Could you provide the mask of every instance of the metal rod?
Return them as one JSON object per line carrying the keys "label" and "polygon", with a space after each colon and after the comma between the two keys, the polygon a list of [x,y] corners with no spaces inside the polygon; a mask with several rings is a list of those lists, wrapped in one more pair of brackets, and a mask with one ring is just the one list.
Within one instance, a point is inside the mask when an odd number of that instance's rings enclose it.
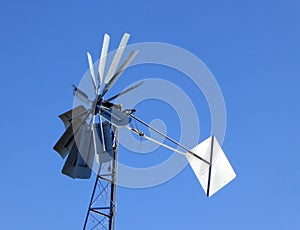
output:
{"label": "metal rod", "polygon": [[129,88],[128,88],[120,93],[119,93],[112,97],[106,100],[106,101],[110,102],[109,101],[113,100],[126,93],[142,85],[144,83],[142,82],[144,81],[140,82],[137,84]]}
{"label": "metal rod", "polygon": [[111,183],[112,181],[104,177],[100,176],[99,177],[99,178],[106,181]]}
{"label": "metal rod", "polygon": [[108,218],[112,217],[111,216],[106,214],[93,209],[91,209],[91,211],[97,214],[104,216]]}
{"label": "metal rod", "polygon": [[96,207],[92,208],[95,210],[99,210],[102,209],[100,210],[105,209],[110,209],[110,207]]}
{"label": "metal rod", "polygon": [[[80,113],[73,117],[72,115],[71,118],[67,119],[70,121],[82,116],[86,113],[92,112],[91,111],[91,109],[87,110],[86,110]],[[73,112],[72,113],[73,115]]]}
{"label": "metal rod", "polygon": [[152,130],[160,135],[164,137],[173,143],[185,150],[192,155],[197,158],[201,160],[209,165],[210,165],[210,163],[201,157],[197,155],[187,148],[181,144],[169,137],[153,127],[149,125],[145,122],[135,116],[131,114],[127,114],[131,117],[139,122]]}
{"label": "metal rod", "polygon": [[149,137],[142,132],[139,132],[139,131],[129,127],[130,126],[124,126],[128,129],[141,137],[142,137],[154,143],[166,148],[170,150],[178,153],[185,156],[187,154],[181,151],[171,147],[156,140],[150,137]]}
{"label": "metal rod", "polygon": [[211,146],[210,155],[210,164],[209,169],[208,180],[207,195],[209,198],[210,186],[211,179],[212,163],[213,152],[214,148],[213,150],[214,140],[214,136],[212,136]]}

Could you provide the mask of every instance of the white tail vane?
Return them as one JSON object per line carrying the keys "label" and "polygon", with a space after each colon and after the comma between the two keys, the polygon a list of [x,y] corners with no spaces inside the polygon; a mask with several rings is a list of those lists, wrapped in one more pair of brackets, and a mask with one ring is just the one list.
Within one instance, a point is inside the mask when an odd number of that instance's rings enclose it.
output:
{"label": "white tail vane", "polygon": [[105,33],[104,38],[101,53],[99,64],[98,72],[99,82],[99,87],[102,83],[104,72],[107,56],[109,45],[110,37],[107,33],[106,35]]}
{"label": "white tail vane", "polygon": [[212,136],[207,139],[198,145],[194,147],[191,151],[197,155],[210,163],[210,165],[204,162],[191,154],[187,154],[186,156],[195,174],[201,185],[208,197],[210,197],[215,193],[222,188],[236,177],[236,175],[232,167],[224,153],[215,136]]}
{"label": "white tail vane", "polygon": [[124,51],[130,36],[130,34],[126,33],[123,36],[118,48],[111,64],[104,81],[106,85],[108,83],[115,74],[117,68]]}
{"label": "white tail vane", "polygon": [[97,86],[95,75],[95,71],[94,70],[92,58],[89,52],[87,52],[88,61],[91,77],[92,75],[93,87],[94,85],[94,90],[96,90]]}

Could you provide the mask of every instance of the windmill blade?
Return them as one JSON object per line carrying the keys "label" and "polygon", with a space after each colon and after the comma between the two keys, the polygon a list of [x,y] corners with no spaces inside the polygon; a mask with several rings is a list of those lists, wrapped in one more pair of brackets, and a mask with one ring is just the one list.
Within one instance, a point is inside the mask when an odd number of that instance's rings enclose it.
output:
{"label": "windmill blade", "polygon": [[74,131],[79,130],[80,127],[84,120],[80,118],[73,120],[66,130],[57,142],[53,148],[53,149],[59,153],[62,158],[65,158],[66,156],[69,152],[73,144],[74,140],[74,135],[75,135]]}
{"label": "windmill blade", "polygon": [[107,56],[109,44],[110,38],[108,34],[105,34],[104,37],[101,53],[99,64],[98,73],[98,79],[99,83],[98,88],[98,90],[101,85],[104,77],[104,72]]}
{"label": "windmill blade", "polygon": [[85,115],[88,111],[89,110],[86,110],[84,106],[81,105],[76,107],[75,108],[68,111],[60,115],[59,116],[59,117],[62,121],[64,124],[65,128],[66,128],[71,124],[71,120]]}
{"label": "windmill blade", "polygon": [[[112,135],[111,130],[111,126],[109,122],[105,121],[100,124],[99,123],[95,124],[95,130],[98,138],[96,138],[97,148],[97,153],[96,158],[99,163],[104,163],[112,160],[114,155]],[[105,152],[104,150],[105,148]],[[98,156],[98,160],[97,158]]]}
{"label": "windmill blade", "polygon": [[96,85],[97,85],[96,81],[95,72],[94,70],[92,58],[89,52],[87,52],[88,61],[90,72],[92,79],[93,85],[95,92],[96,95],[97,93],[96,91],[97,87]]}
{"label": "windmill blade", "polygon": [[111,79],[114,75],[119,63],[124,51],[130,36],[130,34],[126,33],[123,36],[118,48],[112,62],[108,71],[105,79],[104,80],[105,84],[107,84]]}
{"label": "windmill blade", "polygon": [[136,51],[132,51],[130,55],[128,57],[124,62],[115,75],[111,77],[111,79],[107,82],[105,82],[106,84],[102,94],[102,98],[106,93],[114,84],[125,70],[129,65],[135,57],[138,54],[139,50],[134,50]]}
{"label": "windmill blade", "polygon": [[115,95],[115,96],[112,97],[105,101],[109,101],[108,102],[113,100],[127,93],[136,88],[141,86],[144,82],[145,81],[142,81],[133,86],[125,90],[120,93]]}
{"label": "windmill blade", "polygon": [[[99,165],[101,163],[99,155],[101,155],[98,153],[102,150],[97,149],[99,148],[103,150],[103,152],[105,152],[104,147],[104,145],[99,144],[99,138],[103,138],[103,136],[98,136],[98,140],[97,138],[96,131],[97,133],[96,129],[95,124],[92,124],[93,140],[93,146],[95,154],[96,161]],[[102,142],[100,143],[103,143],[103,139]]]}
{"label": "windmill blade", "polygon": [[74,141],[74,135],[77,135],[78,131],[79,131],[81,126],[85,121],[90,114],[92,110],[88,110],[88,113],[83,117],[79,117],[75,119],[72,119],[72,121],[66,130],[57,142],[53,148],[56,151],[60,154],[62,158],[65,158],[68,153],[69,153],[71,148]]}
{"label": "windmill blade", "polygon": [[[96,157],[96,162],[99,163],[100,163],[99,156],[99,151],[103,150],[103,152],[105,152],[105,148],[103,144],[102,147],[100,143],[100,146],[99,143],[98,139],[100,138],[99,135],[97,139],[96,131],[97,133],[95,126],[95,116],[93,116],[93,117],[90,124],[91,129],[92,133],[93,141],[92,145],[94,153],[97,155],[95,155]],[[103,136],[100,137],[103,138]],[[101,142],[103,143],[103,141]]]}
{"label": "windmill blade", "polygon": [[78,137],[76,138],[76,142],[73,143],[71,150],[62,170],[62,173],[72,178],[74,178],[89,179],[91,175],[91,168],[93,164],[93,162],[94,156],[92,151],[91,150],[91,131],[86,123],[84,123],[81,127],[78,133]]}
{"label": "windmill blade", "polygon": [[89,126],[91,127],[93,139],[93,145],[96,150],[96,140],[94,127],[95,117],[94,115],[91,120],[91,122]]}
{"label": "windmill blade", "polygon": [[76,170],[76,163],[79,153],[75,142],[72,146],[72,147],[65,163],[62,170],[62,173],[74,179],[76,178],[76,174],[75,176]]}
{"label": "windmill blade", "polygon": [[[101,141],[102,145],[102,149],[100,149],[104,151],[102,152],[106,152],[105,142],[104,138],[104,134],[102,120],[101,116],[99,113],[100,121],[99,125],[100,129],[100,132],[97,133],[99,138],[102,142]],[[96,136],[96,132],[97,132],[95,127],[95,138]],[[100,138],[99,136],[100,133]]]}
{"label": "windmill blade", "polygon": [[210,165],[206,164],[194,156],[190,154],[186,155],[187,158],[195,174],[201,185],[208,197],[210,197],[222,188],[236,177],[236,175],[232,167],[222,149],[217,140],[213,135],[198,145],[194,147],[191,151],[202,158],[203,158],[210,162]]}
{"label": "windmill blade", "polygon": [[[90,169],[93,165],[94,157],[95,150],[94,152],[93,145],[93,140],[92,131],[90,127],[88,126],[86,122],[82,125],[81,129],[80,134],[76,136],[80,138],[76,138],[75,136],[76,143],[78,147],[79,152],[83,161],[78,164],[79,166],[90,167]],[[80,176],[80,172],[78,175]]]}
{"label": "windmill blade", "polygon": [[90,100],[86,93],[85,93],[74,85],[75,84],[72,84],[73,90],[73,95],[80,100],[83,104],[88,105],[90,102]]}
{"label": "windmill blade", "polygon": [[[101,125],[100,124],[102,124],[102,121],[99,125],[100,126],[100,132],[98,132],[98,138],[100,133],[103,149],[103,151],[106,152],[106,149],[105,144],[102,143],[105,143],[104,137],[105,139],[104,134],[103,125]],[[101,115],[99,115],[100,119],[101,122]]]}

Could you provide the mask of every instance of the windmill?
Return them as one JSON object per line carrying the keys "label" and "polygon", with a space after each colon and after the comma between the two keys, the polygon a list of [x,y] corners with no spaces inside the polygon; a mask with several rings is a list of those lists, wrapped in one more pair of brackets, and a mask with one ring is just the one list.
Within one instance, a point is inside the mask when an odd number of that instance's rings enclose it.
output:
{"label": "windmill", "polygon": [[[64,123],[66,130],[60,138],[53,148],[59,153],[62,158],[67,158],[63,167],[62,173],[72,178],[89,179],[91,176],[93,165],[98,165],[96,178],[86,218],[84,224],[84,229],[115,229],[116,194],[117,164],[118,154],[118,128],[125,128],[140,137],[185,156],[190,164],[195,174],[206,194],[209,197],[219,190],[235,178],[236,175],[215,136],[211,136],[190,150],[184,146],[148,124],[135,115],[135,109],[128,109],[122,110],[122,105],[112,103],[118,97],[144,84],[141,82],[107,99],[105,94],[109,91],[139,52],[138,50],[132,51],[119,68],[120,61],[126,48],[130,35],[125,33],[106,73],[104,75],[106,64],[110,37],[106,33],[104,36],[100,59],[97,67],[97,71],[95,71],[91,55],[87,53],[90,75],[93,89],[92,98],[80,88],[73,85],[73,92],[75,97],[81,104],[58,116]],[[137,126],[132,124],[133,120],[139,123],[155,132],[179,147],[181,150],[172,147],[164,143],[157,141],[138,129]]]}

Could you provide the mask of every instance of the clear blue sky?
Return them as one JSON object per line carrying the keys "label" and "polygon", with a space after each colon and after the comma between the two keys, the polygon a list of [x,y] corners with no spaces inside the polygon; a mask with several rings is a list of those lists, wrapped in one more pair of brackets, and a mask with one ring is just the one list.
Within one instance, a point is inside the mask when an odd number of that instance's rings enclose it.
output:
{"label": "clear blue sky", "polygon": [[[130,43],[153,41],[173,44],[185,48],[199,57],[212,71],[222,90],[227,110],[227,131],[223,146],[238,176],[232,183],[210,199],[206,198],[190,167],[185,168],[177,177],[162,185],[148,189],[118,189],[117,229],[187,229],[191,230],[206,229],[300,229],[300,166],[299,146],[300,102],[300,26],[299,2],[295,0],[265,1],[171,1],[64,1],[50,2],[13,0],[2,2],[0,12],[0,60],[1,92],[1,150],[0,229],[82,229],[93,181],[71,180],[60,173],[63,162],[51,148],[63,131],[63,127],[57,115],[72,107],[71,83],[77,84],[88,67],[85,52],[89,50],[95,55],[99,53],[103,33],[110,33],[112,47],[116,47],[123,33],[128,32],[132,34]],[[130,81],[137,79],[144,76],[132,76]],[[119,84],[125,84],[127,79],[123,77]]]}

